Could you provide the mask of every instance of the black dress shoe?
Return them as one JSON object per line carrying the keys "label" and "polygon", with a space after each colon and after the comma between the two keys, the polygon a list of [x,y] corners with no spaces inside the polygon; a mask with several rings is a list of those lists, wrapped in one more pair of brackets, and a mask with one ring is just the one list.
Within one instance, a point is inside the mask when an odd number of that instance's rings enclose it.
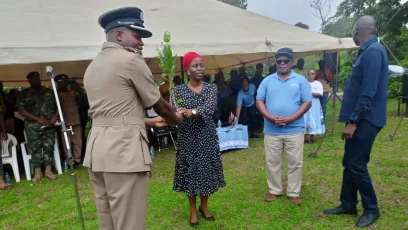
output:
{"label": "black dress shoe", "polygon": [[379,212],[378,214],[363,214],[357,222],[356,225],[358,227],[364,227],[372,225],[380,216]]}
{"label": "black dress shoe", "polygon": [[82,166],[82,164],[77,162],[74,162],[73,166],[75,170],[76,169],[83,167]]}
{"label": "black dress shoe", "polygon": [[197,222],[193,223],[194,222],[190,222],[190,226],[193,228],[197,227],[199,224],[198,220]]}
{"label": "black dress shoe", "polygon": [[205,217],[205,216],[202,210],[201,211],[201,207],[199,207],[199,211],[202,215],[205,220],[210,221],[214,221],[217,220],[213,217],[215,216]]}
{"label": "black dress shoe", "polygon": [[357,215],[357,210],[356,208],[348,210],[343,208],[344,207],[339,206],[339,207],[331,209],[328,209],[324,210],[324,214],[331,215],[338,215],[342,214],[349,215]]}
{"label": "black dress shoe", "polygon": [[250,138],[260,138],[260,136],[256,133],[252,133],[250,136]]}

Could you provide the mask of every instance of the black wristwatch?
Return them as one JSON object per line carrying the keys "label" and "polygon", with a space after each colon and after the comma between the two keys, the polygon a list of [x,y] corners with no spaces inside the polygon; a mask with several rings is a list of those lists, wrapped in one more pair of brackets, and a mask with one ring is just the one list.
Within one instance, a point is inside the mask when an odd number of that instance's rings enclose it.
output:
{"label": "black wristwatch", "polygon": [[358,123],[354,120],[349,120],[349,123],[352,124],[356,124]]}

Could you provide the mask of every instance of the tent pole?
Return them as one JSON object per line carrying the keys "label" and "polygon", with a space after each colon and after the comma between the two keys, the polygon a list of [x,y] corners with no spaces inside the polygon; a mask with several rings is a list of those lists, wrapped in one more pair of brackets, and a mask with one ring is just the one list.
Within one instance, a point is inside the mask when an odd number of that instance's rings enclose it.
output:
{"label": "tent pole", "polygon": [[184,80],[184,72],[183,61],[183,57],[180,58],[181,73],[181,83],[184,84],[185,83]]}
{"label": "tent pole", "polygon": [[269,73],[267,72],[268,70],[268,54],[266,51],[265,56],[265,69],[264,67],[265,76]]}
{"label": "tent pole", "polygon": [[338,70],[339,66],[339,50],[337,50],[337,58],[335,68],[336,66],[336,74],[334,76],[334,84],[333,91],[334,89],[333,103],[333,111],[332,124],[332,128],[331,133],[334,134],[335,130],[335,124],[336,108],[337,90],[338,86],[337,85],[337,79],[339,72]]}

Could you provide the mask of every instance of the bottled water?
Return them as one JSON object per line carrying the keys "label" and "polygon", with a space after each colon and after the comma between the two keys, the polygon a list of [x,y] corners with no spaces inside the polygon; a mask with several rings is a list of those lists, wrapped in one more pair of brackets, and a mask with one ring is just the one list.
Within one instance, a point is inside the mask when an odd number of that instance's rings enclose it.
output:
{"label": "bottled water", "polygon": [[321,117],[320,115],[321,119],[321,125],[324,125],[325,124],[324,115],[323,117],[323,112],[322,108],[320,109],[320,113]]}
{"label": "bottled water", "polygon": [[221,128],[222,126],[222,124],[220,120],[218,120],[218,127]]}
{"label": "bottled water", "polygon": [[10,177],[7,171],[5,174],[5,183],[9,185],[11,185],[11,182]]}
{"label": "bottled water", "polygon": [[64,172],[68,172],[68,166],[66,160],[64,162]]}
{"label": "bottled water", "polygon": [[325,123],[323,114],[321,114],[321,125],[324,125]]}
{"label": "bottled water", "polygon": [[154,158],[155,153],[154,148],[152,145],[150,148],[150,154],[151,158]]}

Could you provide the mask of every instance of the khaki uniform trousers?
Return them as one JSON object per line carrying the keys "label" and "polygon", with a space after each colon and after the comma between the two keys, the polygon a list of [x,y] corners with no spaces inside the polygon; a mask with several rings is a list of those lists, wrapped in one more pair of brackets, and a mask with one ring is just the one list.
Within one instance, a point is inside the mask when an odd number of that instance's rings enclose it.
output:
{"label": "khaki uniform trousers", "polygon": [[288,168],[288,176],[287,197],[299,197],[301,191],[302,173],[303,157],[304,133],[289,135],[265,135],[264,142],[267,165],[267,181],[270,194],[282,195],[282,174],[283,152],[287,152]]}
{"label": "khaki uniform trousers", "polygon": [[[74,135],[69,131],[68,133],[67,131],[68,141],[70,144],[71,149],[72,153],[73,161],[77,163],[80,163],[82,158],[81,159],[82,147],[82,130],[81,125],[73,125],[72,128],[73,133],[74,131]],[[62,139],[65,156],[66,158],[68,155],[66,145],[63,132],[61,132],[61,137]],[[67,126],[67,130],[71,127]]]}
{"label": "khaki uniform trousers", "polygon": [[101,230],[145,230],[145,224],[148,196],[148,192],[150,179],[148,172],[128,173],[91,172],[92,170],[88,169],[92,186],[93,186],[96,199],[96,204]]}

